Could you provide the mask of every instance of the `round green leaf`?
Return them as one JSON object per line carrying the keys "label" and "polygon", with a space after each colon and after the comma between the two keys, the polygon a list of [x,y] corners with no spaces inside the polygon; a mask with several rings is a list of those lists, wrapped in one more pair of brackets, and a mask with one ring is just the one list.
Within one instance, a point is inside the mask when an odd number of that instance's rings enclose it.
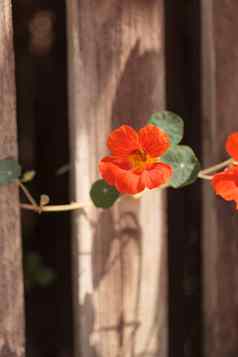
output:
{"label": "round green leaf", "polygon": [[30,252],[25,258],[24,265],[26,276],[26,282],[27,288],[30,288],[36,285],[40,285],[40,286],[44,287],[52,283],[55,278],[55,275],[53,271],[49,268],[44,265],[43,261],[41,256],[36,253]]}
{"label": "round green leaf", "polygon": [[115,188],[109,185],[103,180],[97,180],[92,186],[90,192],[90,196],[92,200],[96,207],[101,208],[110,208],[118,198],[120,194]]}
{"label": "round green leaf", "polygon": [[172,177],[170,181],[170,186],[176,188],[191,184],[197,179],[198,174],[200,170],[200,164],[196,156],[191,148],[187,146],[179,145],[181,146],[176,146],[172,148],[162,157],[161,156],[161,161],[170,165],[173,167],[173,173]]}
{"label": "round green leaf", "polygon": [[0,160],[0,185],[2,185],[10,183],[18,179],[21,173],[21,168],[17,161],[15,160],[5,159],[7,160]]}
{"label": "round green leaf", "polygon": [[154,125],[158,127],[167,133],[169,136],[173,145],[180,143],[183,137],[184,131],[184,124],[182,118],[181,118],[176,114],[172,112],[167,111],[164,111],[153,114],[152,117],[149,119],[149,123]]}
{"label": "round green leaf", "polygon": [[49,285],[54,281],[55,277],[55,276],[54,272],[50,269],[43,266],[41,266],[39,270],[36,272],[35,277],[35,282],[41,286],[43,287],[47,287]]}

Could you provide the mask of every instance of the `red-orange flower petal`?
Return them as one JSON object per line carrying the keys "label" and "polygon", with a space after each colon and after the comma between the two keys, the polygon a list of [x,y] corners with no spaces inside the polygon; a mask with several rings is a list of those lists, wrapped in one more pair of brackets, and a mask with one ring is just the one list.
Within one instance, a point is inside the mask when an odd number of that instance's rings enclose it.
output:
{"label": "red-orange flower petal", "polygon": [[124,125],[113,131],[108,140],[108,147],[112,152],[112,156],[109,156],[102,159],[99,164],[99,169],[102,176],[107,183],[116,187],[120,193],[135,194],[143,191],[146,187],[150,189],[161,186],[166,183],[172,174],[172,168],[168,165],[157,162],[157,157],[166,152],[170,144],[169,137],[161,130],[153,125],[150,124],[140,130],[138,134],[131,127]]}
{"label": "red-orange flower petal", "polygon": [[235,201],[237,205],[237,210],[238,208],[238,166],[231,166],[222,172],[215,175],[214,176],[212,180],[212,184],[213,188],[217,195],[221,196],[224,200],[230,201],[234,200]]}
{"label": "red-orange flower petal", "polygon": [[140,175],[138,175],[132,172],[133,171],[129,171],[123,170],[116,178],[115,185],[117,189],[119,192],[133,195],[138,193],[144,190],[145,187],[143,182],[141,182],[140,177]]}
{"label": "red-orange flower petal", "polygon": [[155,166],[150,170],[146,170],[142,173],[141,177],[141,181],[144,186],[150,189],[157,188],[164,184],[166,184],[172,175],[172,167],[166,164],[160,162],[160,163],[155,164]]}
{"label": "red-orange flower petal", "polygon": [[140,143],[145,152],[152,156],[153,157],[158,157],[164,154],[168,149],[170,145],[170,140],[167,134],[164,132],[159,128],[151,124],[148,125],[144,127],[145,128],[140,129],[138,134]]}
{"label": "red-orange flower petal", "polygon": [[139,149],[140,148],[138,135],[136,131],[132,128],[131,127],[126,125],[123,125],[117,129],[114,130],[109,137],[107,143],[108,148],[111,150],[113,156],[122,156],[124,157],[128,155],[134,151]]}
{"label": "red-orange flower petal", "polygon": [[226,149],[229,154],[233,159],[238,161],[238,132],[233,132],[228,138],[226,142]]}
{"label": "red-orange flower petal", "polygon": [[122,170],[115,162],[114,158],[110,156],[109,156],[102,159],[99,164],[99,170],[104,180],[110,185],[114,186],[115,184],[116,177],[120,174]]}

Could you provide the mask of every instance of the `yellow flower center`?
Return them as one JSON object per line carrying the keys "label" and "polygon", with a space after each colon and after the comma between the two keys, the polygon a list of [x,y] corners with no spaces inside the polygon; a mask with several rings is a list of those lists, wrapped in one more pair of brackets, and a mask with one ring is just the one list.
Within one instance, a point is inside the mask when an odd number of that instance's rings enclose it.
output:
{"label": "yellow flower center", "polygon": [[151,166],[157,162],[157,158],[153,157],[152,157],[144,151],[142,150],[137,150],[128,156],[130,157],[128,157],[130,164],[131,164],[133,169],[138,173],[143,172],[146,168],[150,168]]}

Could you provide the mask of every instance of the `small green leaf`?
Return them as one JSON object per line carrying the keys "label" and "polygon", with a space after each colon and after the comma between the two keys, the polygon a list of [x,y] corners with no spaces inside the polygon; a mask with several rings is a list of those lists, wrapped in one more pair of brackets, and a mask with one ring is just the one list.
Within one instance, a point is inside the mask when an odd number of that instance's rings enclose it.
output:
{"label": "small green leaf", "polygon": [[182,118],[181,118],[176,114],[172,112],[167,111],[163,111],[153,114],[152,117],[149,119],[149,123],[154,125],[158,127],[168,134],[171,140],[173,146],[179,143],[180,143],[183,137],[184,131],[184,124]]}
{"label": "small green leaf", "polygon": [[49,285],[54,281],[55,277],[55,276],[54,272],[50,269],[42,266],[40,270],[36,272],[35,279],[38,284],[43,287],[47,287]]}
{"label": "small green leaf", "polygon": [[30,252],[25,258],[24,265],[26,281],[26,287],[29,289],[37,285],[44,287],[45,287],[51,284],[55,278],[55,274],[52,269],[49,268],[44,265],[43,261],[41,256],[36,253],[32,252]]}
{"label": "small green leaf", "polygon": [[70,171],[70,167],[71,168],[69,163],[66,164],[60,167],[59,168],[56,172],[57,177],[58,175],[62,175]]}
{"label": "small green leaf", "polygon": [[12,182],[18,179],[21,173],[21,168],[17,161],[15,160],[8,159],[4,160],[0,160],[0,185],[4,185]]}
{"label": "small green leaf", "polygon": [[24,172],[24,173],[21,179],[22,182],[25,183],[29,182],[33,180],[36,174],[36,172],[32,170],[30,171],[28,171]]}
{"label": "small green leaf", "polygon": [[26,263],[28,272],[30,273],[34,273],[42,263],[41,257],[38,254],[34,253],[29,253],[26,258]]}
{"label": "small green leaf", "polygon": [[103,180],[97,180],[92,186],[90,192],[90,196],[92,200],[96,207],[103,208],[110,208],[118,198],[120,194],[115,188],[109,185]]}
{"label": "small green leaf", "polygon": [[191,184],[197,179],[198,174],[200,170],[200,164],[196,156],[191,148],[187,146],[180,145],[172,148],[162,157],[161,156],[161,161],[171,165],[173,168],[173,173],[172,177],[170,181],[170,186],[176,188]]}

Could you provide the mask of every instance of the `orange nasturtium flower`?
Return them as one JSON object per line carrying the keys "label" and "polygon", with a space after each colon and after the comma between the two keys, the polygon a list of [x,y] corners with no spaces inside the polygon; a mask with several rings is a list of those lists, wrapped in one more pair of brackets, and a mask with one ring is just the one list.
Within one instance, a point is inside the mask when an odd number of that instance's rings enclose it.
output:
{"label": "orange nasturtium flower", "polygon": [[103,178],[109,185],[114,186],[120,193],[133,194],[139,193],[146,188],[151,189],[159,187],[168,182],[172,174],[172,167],[164,163],[160,162],[159,157],[163,155],[167,151],[170,146],[170,140],[167,134],[157,127],[150,124],[136,132],[131,126],[123,125],[112,132],[107,141],[107,145],[112,154],[102,159],[99,164],[99,169]]}
{"label": "orange nasturtium flower", "polygon": [[[224,199],[228,201],[235,201],[237,206],[236,207],[238,210],[238,164],[233,163],[222,172],[215,174],[212,180],[212,184],[216,194],[220,196]],[[233,159],[234,161],[238,161],[238,132],[235,132],[228,137],[226,144],[226,150]]]}

